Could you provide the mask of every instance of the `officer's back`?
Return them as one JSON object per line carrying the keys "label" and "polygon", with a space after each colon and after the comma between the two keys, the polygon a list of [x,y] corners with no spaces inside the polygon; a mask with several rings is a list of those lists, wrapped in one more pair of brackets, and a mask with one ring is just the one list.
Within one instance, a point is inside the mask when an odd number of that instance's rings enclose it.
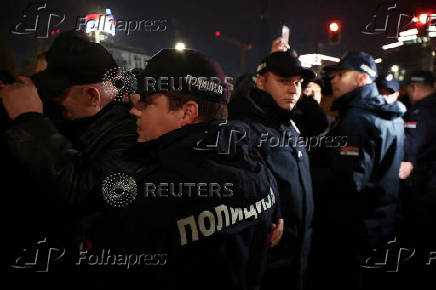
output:
{"label": "officer's back", "polygon": [[[277,202],[275,182],[256,149],[250,142],[248,127],[242,123],[229,123],[221,119],[226,117],[226,96],[223,84],[210,81],[211,76],[223,80],[221,69],[204,55],[194,51],[163,50],[150,60],[144,75],[157,80],[171,74],[183,87],[183,92],[176,92],[168,88],[146,89],[131,112],[137,119],[139,137],[137,144],[125,158],[141,163],[133,179],[125,175],[109,176],[107,183],[103,184],[103,192],[109,204],[105,214],[96,219],[87,232],[94,254],[106,248],[130,255],[150,254],[148,265],[132,265],[129,270],[139,273],[139,278],[158,285],[159,289],[187,288],[192,289],[256,289],[262,276],[266,255],[267,239]],[[123,194],[117,196],[114,192],[117,182],[125,184]],[[116,265],[110,270],[124,270]]]}

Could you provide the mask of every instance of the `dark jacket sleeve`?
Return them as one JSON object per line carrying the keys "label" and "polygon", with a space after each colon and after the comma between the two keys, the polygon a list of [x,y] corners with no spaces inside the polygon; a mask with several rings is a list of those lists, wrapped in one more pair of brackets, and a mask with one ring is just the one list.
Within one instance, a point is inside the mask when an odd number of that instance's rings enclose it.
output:
{"label": "dark jacket sleeve", "polygon": [[293,116],[292,118],[296,124],[297,128],[301,131],[301,136],[307,137],[316,136],[324,132],[327,128],[329,124],[326,115],[316,101],[304,95],[302,95],[300,99],[297,103],[293,111]]}
{"label": "dark jacket sleeve", "polygon": [[423,137],[425,136],[422,123],[417,116],[413,119],[417,124],[415,128],[405,128],[404,153],[404,161],[413,163],[416,167],[416,159],[419,149],[422,145],[423,141]]}
{"label": "dark jacket sleeve", "polygon": [[[16,157],[21,166],[29,170],[33,179],[32,182],[49,195],[49,199],[62,208],[86,210],[102,200],[99,195],[101,194],[100,188],[102,180],[110,174],[116,172],[126,172],[129,168],[122,158],[124,150],[132,145],[136,140],[134,135],[119,134],[113,132],[112,140],[91,159],[86,154],[74,149],[68,139],[59,133],[49,120],[36,113],[26,113],[15,119],[11,128],[5,132],[4,140],[9,152]],[[125,129],[122,125],[119,130]]]}
{"label": "dark jacket sleeve", "polygon": [[[341,204],[347,205],[351,202],[358,202],[359,195],[365,188],[368,184],[372,173],[376,156],[377,141],[375,129],[371,125],[364,117],[356,116],[350,116],[342,121],[335,130],[335,137],[341,137],[341,142],[335,142],[339,139],[332,139],[329,147],[325,145],[329,140],[326,139],[323,150],[317,153],[320,160],[313,164],[312,173],[313,182],[315,190],[319,195],[314,198],[322,201],[317,204],[331,204],[331,200],[336,206],[341,207]],[[352,211],[352,208],[338,208],[337,210],[344,212]],[[328,196],[319,196],[323,192],[327,193],[323,188],[328,190]],[[332,135],[325,138],[334,138]]]}

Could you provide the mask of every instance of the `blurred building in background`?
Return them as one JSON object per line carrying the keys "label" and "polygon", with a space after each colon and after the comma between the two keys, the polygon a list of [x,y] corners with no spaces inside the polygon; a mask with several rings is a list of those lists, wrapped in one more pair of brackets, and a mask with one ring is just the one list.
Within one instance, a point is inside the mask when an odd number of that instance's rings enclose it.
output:
{"label": "blurred building in background", "polygon": [[99,43],[105,47],[112,55],[119,66],[126,69],[141,68],[145,68],[146,62],[150,57],[144,49],[126,46],[116,42],[114,38],[116,34],[116,21],[110,9],[108,8],[103,10],[99,9],[98,13],[90,14],[86,15],[85,20],[85,31],[93,42]]}
{"label": "blurred building in background", "polygon": [[384,52],[381,63],[379,65],[379,71],[384,74],[393,74],[400,82],[404,81],[409,73],[416,70],[427,70],[436,72],[436,14],[426,14],[424,13],[414,17],[407,29],[400,31],[396,42],[388,43],[382,47]]}

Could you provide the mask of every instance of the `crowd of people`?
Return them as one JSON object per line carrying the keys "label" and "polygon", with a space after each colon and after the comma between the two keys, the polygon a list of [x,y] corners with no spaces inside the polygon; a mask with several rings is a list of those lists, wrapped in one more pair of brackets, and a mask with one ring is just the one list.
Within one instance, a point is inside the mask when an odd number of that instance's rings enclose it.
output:
{"label": "crowd of people", "polygon": [[[271,52],[258,64],[256,72],[244,74],[230,87],[219,64],[200,51],[163,49],[148,61],[145,69],[135,71],[135,91],[121,93],[119,82],[102,79],[106,73],[118,69],[110,53],[100,44],[92,42],[81,32],[63,32],[44,55],[46,66],[31,77],[14,77],[4,70],[0,76],[1,160],[6,172],[1,176],[4,189],[3,211],[7,216],[4,232],[7,243],[6,267],[15,275],[44,270],[59,275],[70,273],[80,278],[92,272],[91,282],[77,281],[78,285],[89,282],[95,287],[124,286],[136,282],[154,289],[376,289],[397,283],[416,283],[434,270],[436,257],[435,220],[436,204],[436,96],[435,77],[431,71],[412,71],[402,88],[392,75],[379,75],[373,56],[361,51],[349,51],[336,65],[324,67],[324,78],[301,65],[297,55],[280,37],[273,41]],[[387,262],[379,263],[395,241],[400,248],[413,249],[413,259],[393,258],[397,261],[408,260],[400,276],[389,277]],[[57,257],[46,256],[37,262],[31,249],[40,249],[40,255],[56,249]],[[331,96],[324,96],[326,81],[331,83]],[[333,99],[328,108],[323,104]],[[33,285],[36,281],[23,279]]]}

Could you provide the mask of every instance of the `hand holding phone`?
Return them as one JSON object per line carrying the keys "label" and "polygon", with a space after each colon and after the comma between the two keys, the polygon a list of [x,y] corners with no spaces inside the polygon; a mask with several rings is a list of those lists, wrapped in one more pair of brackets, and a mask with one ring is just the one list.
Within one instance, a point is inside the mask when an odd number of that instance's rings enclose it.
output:
{"label": "hand holding phone", "polygon": [[282,28],[282,35],[278,37],[274,40],[272,44],[271,53],[277,52],[280,51],[286,51],[290,49],[289,41],[290,31],[289,27],[288,27],[284,25]]}
{"label": "hand holding phone", "polygon": [[285,45],[289,45],[289,41],[290,31],[289,27],[288,27],[285,25],[283,25],[282,28],[282,43]]}

